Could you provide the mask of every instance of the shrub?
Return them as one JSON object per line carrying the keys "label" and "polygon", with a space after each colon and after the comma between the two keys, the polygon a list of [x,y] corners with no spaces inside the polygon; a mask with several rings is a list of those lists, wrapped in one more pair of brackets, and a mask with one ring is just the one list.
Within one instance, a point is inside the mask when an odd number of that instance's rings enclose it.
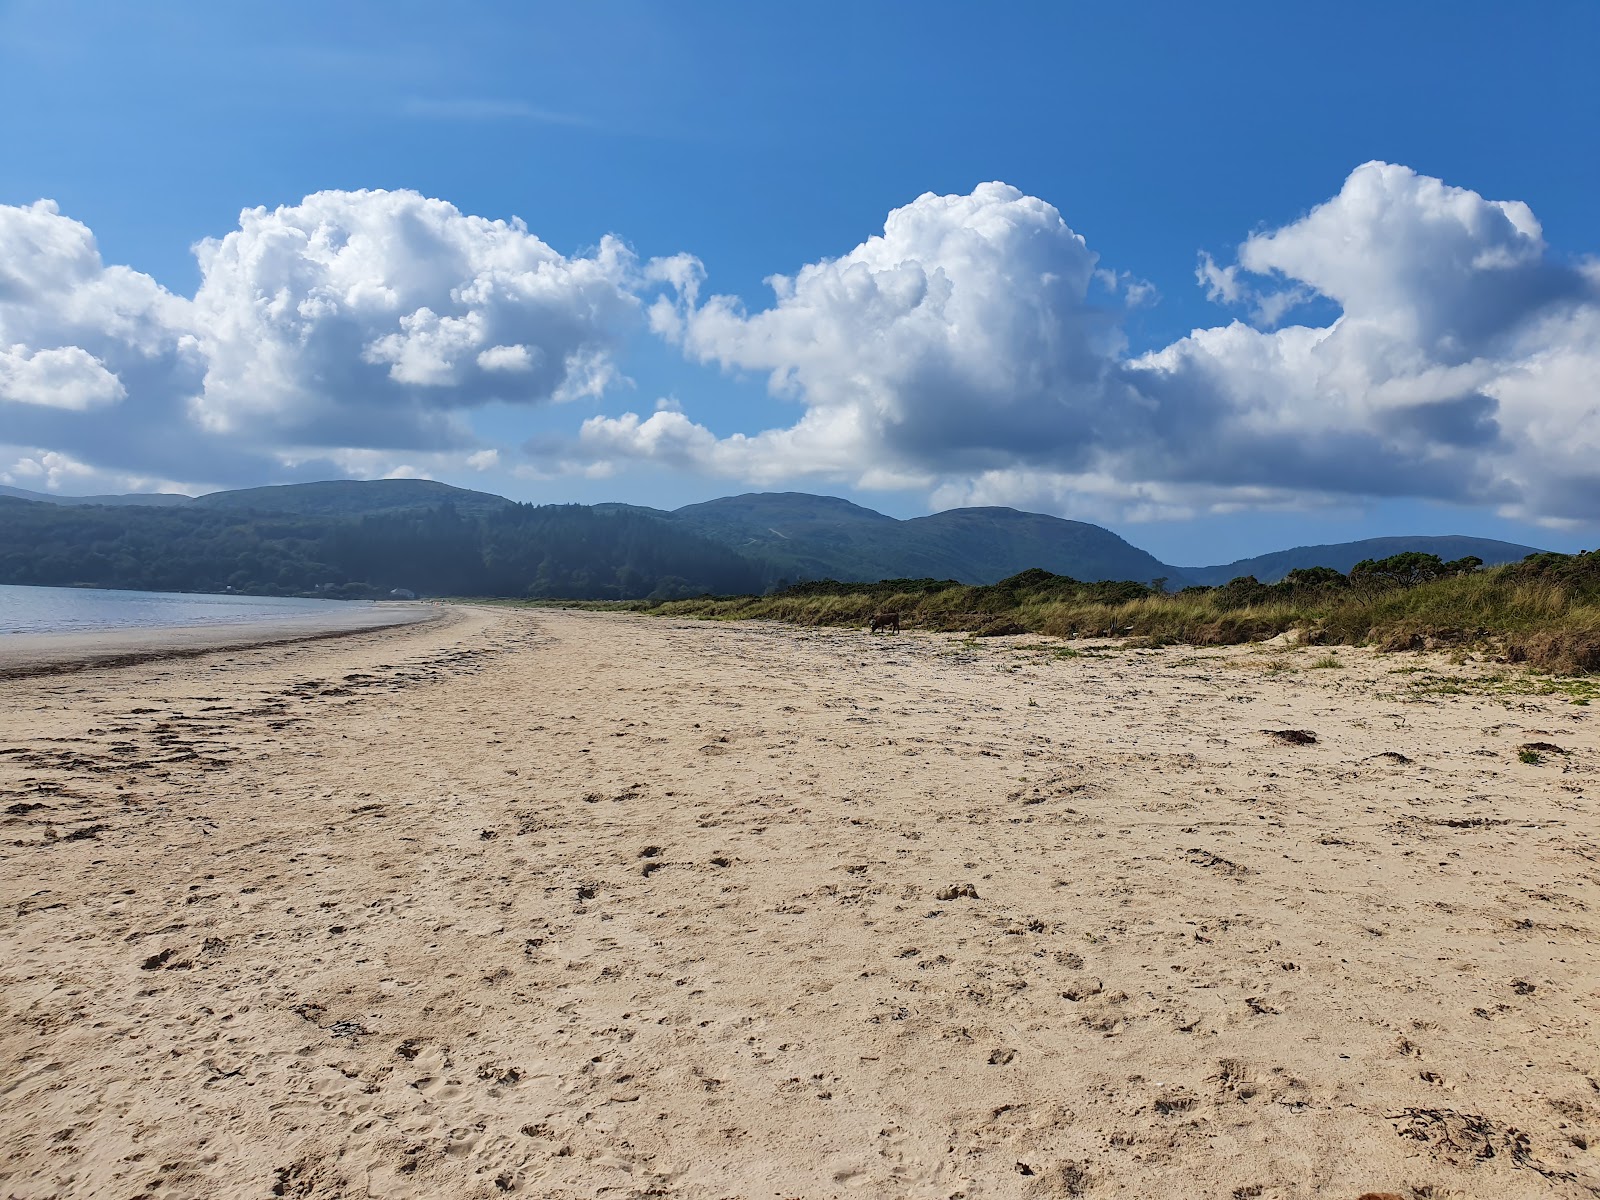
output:
{"label": "shrub", "polygon": [[[770,595],[670,600],[656,608],[662,614],[727,619],[774,619],[809,625],[864,625],[875,611],[898,611],[908,626],[986,636],[1037,632],[1060,637],[1116,637],[1147,644],[1221,645],[1263,640],[1290,629],[1300,629],[1307,644],[1371,644],[1389,651],[1481,646],[1542,670],[1564,673],[1600,672],[1600,550],[1577,555],[1538,554],[1518,563],[1485,570],[1472,558],[1446,563],[1431,555],[1405,554],[1358,564],[1348,577],[1326,568],[1299,569],[1272,586],[1246,575],[1218,588],[1186,588],[1174,596],[1133,581],[1085,582],[1035,569],[984,587],[931,579],[899,579],[870,583],[810,582],[787,587]],[[1314,666],[1340,666],[1330,654]]]}

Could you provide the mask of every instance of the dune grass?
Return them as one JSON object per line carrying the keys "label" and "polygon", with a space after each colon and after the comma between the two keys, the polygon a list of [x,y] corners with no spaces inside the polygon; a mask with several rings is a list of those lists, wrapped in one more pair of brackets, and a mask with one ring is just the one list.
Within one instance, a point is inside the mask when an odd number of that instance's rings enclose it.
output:
{"label": "dune grass", "polygon": [[1462,647],[1485,648],[1510,661],[1565,675],[1600,671],[1600,551],[1574,555],[1537,555],[1519,563],[1483,570],[1474,564],[1408,563],[1406,571],[1381,569],[1411,555],[1359,566],[1347,576],[1324,570],[1267,586],[1247,578],[1219,588],[1194,588],[1168,595],[1137,583],[1083,583],[1033,570],[986,587],[931,580],[890,580],[878,584],[806,583],[771,595],[677,600],[650,607],[656,613],[719,620],[769,619],[816,626],[865,625],[876,612],[898,612],[905,627],[969,632],[977,637],[1029,633],[1068,638],[1105,637],[1136,640],[1142,644],[1224,645],[1263,640],[1293,629],[1309,644],[1373,645],[1386,650]]}

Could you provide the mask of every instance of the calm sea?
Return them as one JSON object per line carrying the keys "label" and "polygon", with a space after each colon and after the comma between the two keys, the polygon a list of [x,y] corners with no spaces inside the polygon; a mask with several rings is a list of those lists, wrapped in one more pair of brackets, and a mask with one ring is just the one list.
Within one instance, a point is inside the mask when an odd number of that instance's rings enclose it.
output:
{"label": "calm sea", "polygon": [[139,628],[253,623],[334,613],[349,615],[355,610],[370,607],[364,603],[311,599],[169,593],[0,585],[0,634],[64,633]]}

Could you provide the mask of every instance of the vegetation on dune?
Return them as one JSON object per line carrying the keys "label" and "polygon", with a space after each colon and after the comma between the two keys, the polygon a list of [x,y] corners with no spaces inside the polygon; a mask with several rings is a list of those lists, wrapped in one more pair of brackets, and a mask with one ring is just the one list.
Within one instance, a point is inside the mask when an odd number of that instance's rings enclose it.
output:
{"label": "vegetation on dune", "polygon": [[1573,555],[1540,554],[1486,571],[1475,558],[1444,562],[1437,557],[1413,552],[1359,563],[1346,575],[1327,568],[1298,569],[1273,585],[1246,576],[1219,587],[1192,587],[1171,595],[1137,582],[1087,583],[1033,569],[989,586],[965,586],[952,581],[888,580],[875,584],[812,582],[762,596],[677,600],[653,608],[662,614],[724,619],[775,619],[810,625],[864,625],[875,612],[897,611],[907,626],[988,636],[1031,632],[1057,636],[1137,638],[1149,644],[1221,645],[1260,640],[1295,629],[1308,643],[1373,644],[1387,651],[1491,644],[1509,660],[1565,674],[1600,671],[1600,550]]}

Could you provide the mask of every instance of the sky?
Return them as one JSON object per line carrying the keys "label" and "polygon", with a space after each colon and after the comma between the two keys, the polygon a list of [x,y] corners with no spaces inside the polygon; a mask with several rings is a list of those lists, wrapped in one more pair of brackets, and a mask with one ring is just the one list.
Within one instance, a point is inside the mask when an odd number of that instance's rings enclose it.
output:
{"label": "sky", "polygon": [[795,490],[843,496],[901,518],[961,505],[999,504],[1103,524],[1170,563],[1215,564],[1287,546],[1402,534],[1471,533],[1566,551],[1600,546],[1600,79],[1600,6],[1589,0],[1446,4],[942,3],[267,3],[252,5],[0,0],[0,483],[67,494],[228,488],[329,478],[426,477],[539,503],[619,500],[668,508],[737,492]]}

